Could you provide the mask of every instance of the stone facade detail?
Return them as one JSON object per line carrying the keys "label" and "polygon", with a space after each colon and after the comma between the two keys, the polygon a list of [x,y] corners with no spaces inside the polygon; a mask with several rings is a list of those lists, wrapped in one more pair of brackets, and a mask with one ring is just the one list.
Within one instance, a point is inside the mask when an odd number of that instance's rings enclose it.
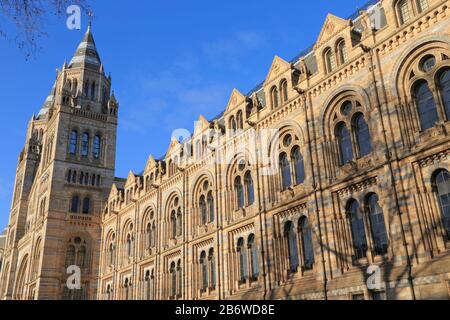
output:
{"label": "stone facade detail", "polygon": [[[172,138],[166,154],[160,158],[150,156],[142,173],[130,172],[126,179],[114,178],[115,136],[118,105],[110,91],[111,79],[105,76],[90,30],[85,37],[89,50],[78,50],[72,63],[62,69],[42,114],[31,121],[26,146],[20,157],[0,283],[0,299],[97,299],[101,300],[250,299],[450,299],[450,208],[450,161],[448,155],[450,148],[450,58],[449,0],[382,0],[371,2],[348,20],[329,15],[315,45],[290,62],[276,56],[264,82],[246,96],[234,88],[223,114],[209,121],[201,115],[191,137],[183,142]],[[103,135],[101,158],[70,156],[72,130]],[[64,290],[65,269],[74,252],[76,265],[81,253],[85,263],[83,295]],[[105,100],[91,101],[83,90],[86,79],[106,85]],[[74,194],[82,199],[88,194],[93,201],[92,212],[76,214],[69,212]],[[100,186],[68,178],[74,172],[100,176]],[[367,285],[369,265],[379,267],[379,287],[369,289]],[[78,91],[71,91],[67,78],[78,80]],[[94,65],[83,63],[86,54]],[[84,151],[81,135],[79,151]]]}

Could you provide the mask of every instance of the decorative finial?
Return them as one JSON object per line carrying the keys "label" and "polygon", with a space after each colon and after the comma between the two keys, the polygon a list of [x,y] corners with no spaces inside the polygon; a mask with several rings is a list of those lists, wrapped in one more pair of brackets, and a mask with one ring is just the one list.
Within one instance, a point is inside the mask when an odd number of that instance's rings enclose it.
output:
{"label": "decorative finial", "polygon": [[88,30],[86,31],[90,32],[91,30],[92,25],[92,21],[94,17],[94,14],[92,10],[90,10],[87,12],[88,20]]}

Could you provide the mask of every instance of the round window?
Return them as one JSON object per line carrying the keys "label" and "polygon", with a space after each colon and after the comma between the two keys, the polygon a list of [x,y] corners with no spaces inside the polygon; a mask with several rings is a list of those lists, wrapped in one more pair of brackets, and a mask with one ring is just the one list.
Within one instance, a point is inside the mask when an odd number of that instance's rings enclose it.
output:
{"label": "round window", "polygon": [[242,171],[245,169],[245,161],[241,161],[239,164],[239,170]]}
{"label": "round window", "polygon": [[353,107],[351,102],[350,101],[346,101],[346,103],[345,101],[341,108],[341,112],[344,116],[348,116],[352,111]]}
{"label": "round window", "polygon": [[422,71],[426,72],[430,72],[433,69],[436,64],[436,60],[434,56],[427,56],[422,60],[421,67]]}
{"label": "round window", "polygon": [[292,136],[290,135],[286,135],[283,141],[283,143],[285,147],[289,147],[291,145],[292,141]]}

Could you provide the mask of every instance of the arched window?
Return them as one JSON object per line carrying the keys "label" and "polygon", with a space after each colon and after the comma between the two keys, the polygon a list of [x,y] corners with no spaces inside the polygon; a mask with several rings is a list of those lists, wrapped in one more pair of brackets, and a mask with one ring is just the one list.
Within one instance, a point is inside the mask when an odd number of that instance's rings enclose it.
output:
{"label": "arched window", "polygon": [[95,100],[96,96],[96,86],[95,82],[92,82],[91,89],[91,100]]}
{"label": "arched window", "polygon": [[247,254],[246,249],[244,245],[244,240],[245,239],[241,238],[238,240],[237,247],[237,251],[239,258],[239,280],[241,283],[245,283],[248,278],[248,267]]}
{"label": "arched window", "polygon": [[131,257],[132,255],[132,236],[129,234],[128,233],[126,243],[127,257]]}
{"label": "arched window", "polygon": [[278,90],[276,86],[274,86],[271,90],[271,97],[272,107],[273,109],[278,108],[279,104],[279,95]]}
{"label": "arched window", "polygon": [[41,209],[40,214],[41,217],[44,216],[46,208],[46,198],[44,198],[43,200],[42,198],[41,204],[40,211]]}
{"label": "arched window", "polygon": [[446,115],[447,121],[450,121],[450,69],[446,69],[440,76],[439,81],[439,86],[442,99]]}
{"label": "arched window", "polygon": [[442,216],[443,223],[446,234],[447,239],[450,240],[450,173],[446,170],[440,170],[435,174],[434,181],[435,192],[438,198],[440,208]]}
{"label": "arched window", "polygon": [[254,198],[254,186],[252,176],[250,171],[245,174],[245,184],[247,199],[247,205],[249,206],[253,205],[255,199]]}
{"label": "arched window", "polygon": [[169,177],[173,175],[174,172],[174,168],[172,159],[170,159],[168,164],[169,172]]}
{"label": "arched window", "polygon": [[203,155],[207,154],[207,150],[208,142],[207,137],[208,136],[204,135],[202,137],[202,155]]}
{"label": "arched window", "polygon": [[94,138],[93,147],[93,155],[95,159],[99,159],[100,158],[101,150],[101,137],[98,135],[97,134]]}
{"label": "arched window", "polygon": [[81,268],[85,267],[86,249],[84,246],[81,246],[78,251],[77,256],[77,266]]}
{"label": "arched window", "polygon": [[26,281],[28,266],[28,256],[26,256],[23,260],[20,266],[17,276],[17,281],[15,286],[14,295],[14,299],[17,300],[25,300],[26,298],[25,293],[26,295]]}
{"label": "arched window", "polygon": [[251,234],[248,239],[248,249],[250,261],[250,265],[251,279],[252,281],[256,281],[258,279],[259,275],[259,268],[258,251],[257,246],[255,242],[255,238],[254,234]]}
{"label": "arched window", "polygon": [[114,247],[113,243],[110,243],[108,251],[109,257],[109,263],[111,266],[114,265]]}
{"label": "arched window", "polygon": [[178,208],[176,221],[177,223],[177,236],[181,236],[182,234],[182,217],[181,208]]}
{"label": "arched window", "polygon": [[304,159],[300,151],[300,147],[295,147],[292,152],[291,156],[291,160],[293,164],[294,168],[295,180],[295,184],[298,185],[302,184],[305,180],[305,176]]}
{"label": "arched window", "polygon": [[173,174],[176,174],[178,171],[178,167],[180,163],[177,156],[175,156],[173,162]]}
{"label": "arched window", "polygon": [[299,229],[300,237],[302,245],[302,250],[303,266],[304,270],[312,270],[315,262],[314,251],[312,237],[312,230],[307,217],[303,216],[299,221]]}
{"label": "arched window", "polygon": [[130,298],[129,290],[130,284],[130,282],[128,278],[126,278],[124,282],[124,300],[129,300]]}
{"label": "arched window", "polygon": [[203,251],[201,254],[200,258],[201,278],[201,291],[205,293],[208,288],[208,267],[206,259],[206,252]]}
{"label": "arched window", "polygon": [[73,213],[78,213],[79,211],[78,207],[79,205],[79,197],[77,196],[73,196],[71,200],[70,212]]}
{"label": "arched window", "polygon": [[147,300],[151,300],[152,298],[152,280],[150,275],[150,271],[148,269],[146,272],[144,282],[145,280],[145,299]]}
{"label": "arched window", "polygon": [[279,160],[279,164],[281,172],[282,191],[283,190],[287,190],[290,186],[291,188],[292,182],[291,175],[290,164],[287,156],[286,153],[282,153],[280,156]]}
{"label": "arched window", "polygon": [[151,234],[151,240],[150,238],[151,244],[150,242],[151,247],[155,247],[156,245],[156,222],[154,221],[152,225]]}
{"label": "arched window", "polygon": [[429,5],[428,4],[428,0],[417,0],[417,5],[419,13],[423,13],[424,11],[428,9]]}
{"label": "arched window", "polygon": [[108,284],[107,286],[106,293],[106,299],[107,301],[111,300],[111,293],[112,293],[111,289],[111,285]]}
{"label": "arched window", "polygon": [[241,130],[243,129],[243,116],[242,111],[238,111],[236,118],[237,120],[237,128]]}
{"label": "arched window", "polygon": [[289,272],[294,273],[298,272],[299,261],[298,254],[298,250],[297,239],[296,234],[294,230],[294,226],[292,222],[290,221],[289,221],[285,223],[284,230],[284,235],[287,246],[288,251],[289,271]]}
{"label": "arched window", "polygon": [[181,260],[179,260],[177,264],[177,276],[178,282],[177,291],[177,297],[181,297],[182,296],[182,292],[183,282],[182,273]]}
{"label": "arched window", "polygon": [[371,231],[374,245],[374,249],[375,255],[383,255],[387,254],[388,250],[388,239],[384,217],[383,211],[379,204],[379,199],[377,194],[371,194],[367,200],[367,205],[369,212],[370,221],[371,227]]}
{"label": "arched window", "polygon": [[199,204],[201,215],[201,223],[203,224],[207,224],[208,220],[207,206],[206,203],[205,198],[203,195],[200,197]]}
{"label": "arched window", "polygon": [[216,285],[216,274],[215,263],[214,250],[215,249],[211,248],[208,255],[209,268],[210,274],[210,287],[213,291],[215,289]]}
{"label": "arched window", "polygon": [[241,177],[236,177],[234,184],[236,200],[237,210],[242,209],[244,206],[244,199],[243,188],[242,184]]}
{"label": "arched window", "polygon": [[215,218],[214,200],[213,195],[211,190],[208,194],[207,200],[208,204],[209,212],[209,222],[212,223],[214,222]]}
{"label": "arched window", "polygon": [[177,220],[176,213],[174,210],[171,214],[171,226],[172,238],[175,239],[177,235]]}
{"label": "arched window", "polygon": [[73,245],[69,245],[66,252],[66,267],[68,267],[74,265],[75,265],[75,260],[76,250],[74,246]]}
{"label": "arched window", "polygon": [[342,122],[337,125],[336,130],[336,135],[339,147],[340,155],[341,165],[344,165],[353,160],[353,156],[352,143],[351,139],[350,134],[345,124],[345,123]]}
{"label": "arched window", "polygon": [[170,268],[171,285],[170,286],[171,297],[174,298],[176,297],[177,291],[177,280],[176,267],[175,262],[172,262]]}
{"label": "arched window", "polygon": [[370,154],[372,151],[371,138],[369,128],[362,114],[358,114],[354,119],[353,123],[355,135],[356,137],[359,154],[360,158]]}
{"label": "arched window", "polygon": [[89,82],[87,79],[84,84],[84,95],[87,99],[89,96]]}
{"label": "arched window", "polygon": [[154,299],[155,283],[155,271],[153,270],[151,271],[150,280],[150,299]]}
{"label": "arched window", "polygon": [[355,258],[358,259],[365,258],[367,253],[368,246],[367,245],[367,241],[364,222],[363,217],[361,213],[359,203],[355,200],[351,200],[348,205],[347,211],[348,218],[350,222],[354,250],[355,252]]}
{"label": "arched window", "polygon": [[152,227],[150,223],[148,223],[146,227],[146,232],[147,238],[146,236],[147,242],[147,249],[150,249],[152,246],[152,237],[153,239],[152,231]]}
{"label": "arched window", "polygon": [[326,72],[329,73],[333,72],[336,68],[336,59],[332,49],[330,48],[329,48],[325,51],[324,58],[325,58]]}
{"label": "arched window", "polygon": [[231,115],[230,120],[230,124],[231,134],[232,136],[236,134],[237,126],[236,121],[233,115],[232,117]]}
{"label": "arched window", "polygon": [[169,203],[167,215],[167,221],[168,233],[171,235],[172,239],[176,239],[177,237],[182,235],[183,230],[183,226],[182,221],[183,223],[182,214],[182,209],[181,207],[182,203],[179,198],[180,197],[174,197]]}
{"label": "arched window", "polygon": [[412,17],[412,8],[411,10],[410,0],[403,0],[398,3],[398,9],[399,19],[401,24],[404,24],[410,21]]}
{"label": "arched window", "polygon": [[90,198],[86,197],[85,199],[84,197],[83,204],[83,214],[89,214],[90,212]]}
{"label": "arched window", "polygon": [[[40,239],[36,242],[36,246],[33,258],[33,277],[35,278],[37,275],[39,271],[39,265],[41,254],[41,243]],[[1,270],[1,255],[0,257],[0,272]]]}
{"label": "arched window", "polygon": [[344,64],[347,62],[348,58],[346,44],[344,40],[342,38],[337,45],[337,52],[338,50],[340,64]]}
{"label": "arched window", "polygon": [[202,150],[201,141],[199,140],[197,140],[195,144],[195,146],[196,158],[199,159],[202,157]]}
{"label": "arched window", "polygon": [[78,132],[75,130],[74,129],[71,133],[70,138],[69,148],[69,152],[71,155],[75,155],[77,151],[78,137]]}
{"label": "arched window", "polygon": [[288,82],[285,80],[284,79],[281,83],[280,87],[281,89],[282,102],[285,103],[288,101]]}
{"label": "arched window", "polygon": [[81,155],[84,157],[87,157],[89,153],[89,135],[88,133],[84,133],[82,139]]}
{"label": "arched window", "polygon": [[420,81],[414,85],[413,90],[413,96],[416,102],[418,110],[421,126],[422,130],[424,131],[431,128],[435,126],[438,121],[438,115],[436,106],[433,95],[426,81]]}

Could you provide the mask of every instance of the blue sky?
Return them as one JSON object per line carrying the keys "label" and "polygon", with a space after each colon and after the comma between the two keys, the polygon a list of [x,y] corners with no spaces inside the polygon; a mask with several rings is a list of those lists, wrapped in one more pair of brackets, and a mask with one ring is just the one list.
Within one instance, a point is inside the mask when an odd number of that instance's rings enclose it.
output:
{"label": "blue sky", "polygon": [[[111,72],[115,91],[120,104],[116,175],[126,177],[129,170],[141,172],[150,153],[159,158],[167,150],[173,129],[184,128],[192,131],[194,122],[201,114],[210,119],[224,110],[233,87],[245,93],[264,80],[275,54],[288,61],[315,42],[328,12],[346,18],[365,4],[366,0],[346,0],[332,1],[326,0],[306,1],[226,0],[165,1],[161,0],[143,1],[132,0],[128,1],[98,1],[92,5],[95,16],[93,32],[100,55],[107,72]],[[33,113],[37,113],[51,87],[56,75],[55,68],[60,68],[65,59],[70,60],[87,27],[86,18],[82,22],[82,30],[69,31],[64,20],[55,18],[48,21],[45,30],[48,35],[40,40],[41,50],[31,59],[27,61],[21,51],[13,44],[0,38],[0,103],[3,113],[0,167],[0,230],[7,225],[18,154],[23,146],[27,124]]]}

